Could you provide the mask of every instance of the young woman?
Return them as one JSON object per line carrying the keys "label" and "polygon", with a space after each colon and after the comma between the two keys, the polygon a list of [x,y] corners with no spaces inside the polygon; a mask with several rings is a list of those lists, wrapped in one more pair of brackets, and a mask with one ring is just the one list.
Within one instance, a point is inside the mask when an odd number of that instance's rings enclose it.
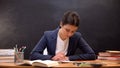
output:
{"label": "young woman", "polygon": [[[79,27],[80,18],[79,17],[78,13],[74,11],[67,11],[63,16],[62,20],[60,21],[60,25],[57,29],[50,31],[45,31],[44,34],[36,46],[35,46],[30,55],[30,59],[33,60],[39,59],[42,60],[49,60],[62,61],[71,60],[69,61],[78,60],[93,60],[97,58],[95,57],[97,57],[92,49],[83,38],[84,37],[82,37],[80,32],[76,32]],[[83,52],[79,54],[75,54],[75,52],[77,49],[78,48]],[[49,55],[44,55],[43,52],[45,48],[47,48],[48,54]]]}

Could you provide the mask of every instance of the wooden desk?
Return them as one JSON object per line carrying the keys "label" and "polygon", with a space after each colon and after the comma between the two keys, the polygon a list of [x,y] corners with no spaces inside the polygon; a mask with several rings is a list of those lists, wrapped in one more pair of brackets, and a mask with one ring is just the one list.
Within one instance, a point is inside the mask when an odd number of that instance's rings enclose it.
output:
{"label": "wooden desk", "polygon": [[[77,61],[77,62],[86,62],[86,63],[102,63],[103,65],[102,67],[99,67],[99,68],[120,68],[120,61],[111,61],[111,60],[93,60],[93,61]],[[19,66],[13,63],[0,63],[0,68],[27,68],[28,67],[28,68],[40,68],[40,67],[34,67],[34,66]],[[75,65],[73,63],[62,63],[59,65],[52,68],[58,68],[58,67],[78,67],[78,66]],[[96,68],[92,66],[79,66],[79,68]],[[98,67],[97,67],[98,68]]]}

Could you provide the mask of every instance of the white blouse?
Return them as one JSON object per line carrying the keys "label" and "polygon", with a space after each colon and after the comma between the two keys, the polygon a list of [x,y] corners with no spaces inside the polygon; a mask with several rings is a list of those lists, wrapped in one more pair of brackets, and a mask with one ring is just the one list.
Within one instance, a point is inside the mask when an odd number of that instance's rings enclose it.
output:
{"label": "white blouse", "polygon": [[65,40],[62,40],[59,35],[59,33],[57,37],[56,50],[56,54],[60,52],[63,52],[66,56],[68,47],[69,42],[69,38]]}

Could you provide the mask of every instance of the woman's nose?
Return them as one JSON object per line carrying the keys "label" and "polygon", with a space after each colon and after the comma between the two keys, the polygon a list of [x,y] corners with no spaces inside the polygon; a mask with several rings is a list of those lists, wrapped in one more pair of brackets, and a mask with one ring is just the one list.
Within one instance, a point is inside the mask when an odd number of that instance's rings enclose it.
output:
{"label": "woman's nose", "polygon": [[68,33],[68,37],[72,36],[73,33],[69,32]]}

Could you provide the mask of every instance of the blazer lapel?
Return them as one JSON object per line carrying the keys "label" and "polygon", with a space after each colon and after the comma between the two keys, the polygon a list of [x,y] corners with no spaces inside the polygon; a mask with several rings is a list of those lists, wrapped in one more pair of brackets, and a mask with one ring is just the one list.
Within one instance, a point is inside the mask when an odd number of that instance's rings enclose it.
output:
{"label": "blazer lapel", "polygon": [[51,35],[51,45],[50,43],[51,47],[52,50],[51,50],[54,55],[55,55],[56,48],[57,36],[59,28],[57,28]]}
{"label": "blazer lapel", "polygon": [[68,49],[67,52],[67,56],[70,55],[72,48],[73,45],[72,40],[74,39],[70,38],[69,41]]}

